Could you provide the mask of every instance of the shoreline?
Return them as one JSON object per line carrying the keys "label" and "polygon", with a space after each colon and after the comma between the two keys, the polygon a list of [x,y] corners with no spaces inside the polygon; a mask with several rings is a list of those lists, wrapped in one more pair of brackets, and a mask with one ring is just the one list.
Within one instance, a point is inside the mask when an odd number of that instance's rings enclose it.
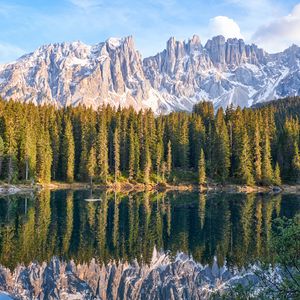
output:
{"label": "shoreline", "polygon": [[[300,194],[300,185],[287,185],[285,184],[281,186],[250,186],[234,184],[225,184],[223,185],[214,183],[204,186],[200,186],[190,183],[184,183],[176,185],[164,184],[154,184],[154,183],[147,185],[140,183],[133,184],[128,182],[122,182],[118,183],[114,183],[106,185],[100,184],[93,184],[92,189],[104,190],[113,192],[114,191],[127,193],[134,192],[143,192],[147,191],[168,192],[172,191],[185,192],[201,192],[205,193],[214,192],[241,193],[262,193],[266,192],[275,193],[291,193]],[[57,182],[52,182],[49,184],[38,184],[34,185],[28,184],[0,184],[0,195],[6,196],[4,195],[25,194],[40,191],[44,189],[55,190],[62,190],[71,189],[75,190],[86,189],[91,189],[91,184],[84,182],[75,182],[71,183]]]}

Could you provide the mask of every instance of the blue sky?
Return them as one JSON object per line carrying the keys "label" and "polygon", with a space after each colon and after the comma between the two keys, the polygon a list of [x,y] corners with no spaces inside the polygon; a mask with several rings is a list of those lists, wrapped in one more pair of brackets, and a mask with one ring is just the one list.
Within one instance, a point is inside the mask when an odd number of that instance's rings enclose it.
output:
{"label": "blue sky", "polygon": [[32,51],[41,45],[56,42],[80,40],[88,44],[100,43],[110,37],[134,36],[137,49],[142,53],[143,57],[153,55],[164,48],[167,39],[172,35],[181,40],[187,39],[194,34],[198,34],[204,44],[211,36],[221,33],[229,37],[242,37],[249,43],[254,42],[270,52],[280,51],[293,43],[300,44],[300,1],[288,0],[219,0],[129,0],[125,1],[115,0],[48,0],[0,0],[0,63],[7,62],[15,59],[25,53]]}

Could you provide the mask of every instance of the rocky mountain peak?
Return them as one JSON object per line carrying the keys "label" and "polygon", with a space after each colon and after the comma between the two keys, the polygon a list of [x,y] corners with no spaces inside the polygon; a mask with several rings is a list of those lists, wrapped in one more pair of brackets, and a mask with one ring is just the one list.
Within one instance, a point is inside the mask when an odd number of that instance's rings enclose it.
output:
{"label": "rocky mountain peak", "polygon": [[103,104],[109,104],[115,106],[133,106],[137,109],[152,108],[156,113],[178,110],[191,110],[194,104],[201,100],[212,100],[216,107],[232,104],[244,107],[262,101],[267,101],[281,97],[299,95],[300,75],[300,48],[294,45],[281,53],[269,54],[253,44],[248,45],[241,39],[232,38],[227,40],[221,35],[210,38],[203,47],[199,36],[195,35],[186,41],[179,41],[172,37],[166,42],[166,49],[155,55],[142,60],[140,53],[136,50],[132,36],[121,38],[109,38],[104,42],[91,46],[85,44],[79,41],[68,43],[58,43],[42,46],[32,53],[23,56],[15,62],[0,66],[0,95],[5,99],[13,98],[37,104],[50,103],[60,106],[84,104],[96,108]]}

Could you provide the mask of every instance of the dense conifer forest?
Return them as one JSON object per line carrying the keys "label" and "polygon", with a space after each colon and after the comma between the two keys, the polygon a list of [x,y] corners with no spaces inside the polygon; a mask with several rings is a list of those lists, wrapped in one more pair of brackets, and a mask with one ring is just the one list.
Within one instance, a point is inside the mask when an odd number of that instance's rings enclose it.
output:
{"label": "dense conifer forest", "polygon": [[208,181],[254,185],[268,185],[286,183],[299,183],[300,177],[300,125],[298,117],[300,113],[300,97],[295,97],[265,104],[251,109],[245,109],[229,107],[225,111],[221,108],[215,112],[211,102],[201,102],[195,106],[192,113],[182,112],[175,112],[168,115],[155,116],[151,110],[136,112],[133,108],[117,109],[108,106],[95,110],[81,106],[58,109],[53,106],[38,106],[12,101],[0,101],[0,180],[10,183],[29,181],[33,182],[48,183],[52,180],[70,182],[77,181],[106,184],[121,181],[148,183],[171,182],[169,183],[190,182],[204,184]]}

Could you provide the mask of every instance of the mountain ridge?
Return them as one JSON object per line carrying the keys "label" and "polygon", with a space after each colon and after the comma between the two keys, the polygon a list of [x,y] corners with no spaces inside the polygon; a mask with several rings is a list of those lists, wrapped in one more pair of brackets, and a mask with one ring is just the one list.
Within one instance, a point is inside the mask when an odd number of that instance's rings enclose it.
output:
{"label": "mountain ridge", "polygon": [[202,100],[211,100],[216,107],[225,107],[231,104],[235,106],[247,107],[258,103],[288,96],[295,96],[300,94],[300,47],[293,45],[280,53],[270,54],[254,44],[248,45],[241,39],[226,39],[222,36],[217,36],[210,39],[203,46],[199,36],[195,35],[187,41],[177,41],[173,36],[168,40],[165,49],[153,56],[144,58],[135,47],[133,37],[115,38],[108,39],[104,42],[90,46],[81,42],[59,43],[44,45],[33,52],[22,56],[17,61],[0,66],[0,96],[5,99],[12,99],[39,104],[53,104],[59,107],[82,104],[96,108],[104,104],[123,107],[132,106],[137,110],[150,108],[157,113],[167,113],[173,111],[184,110],[191,111],[194,104]]}

